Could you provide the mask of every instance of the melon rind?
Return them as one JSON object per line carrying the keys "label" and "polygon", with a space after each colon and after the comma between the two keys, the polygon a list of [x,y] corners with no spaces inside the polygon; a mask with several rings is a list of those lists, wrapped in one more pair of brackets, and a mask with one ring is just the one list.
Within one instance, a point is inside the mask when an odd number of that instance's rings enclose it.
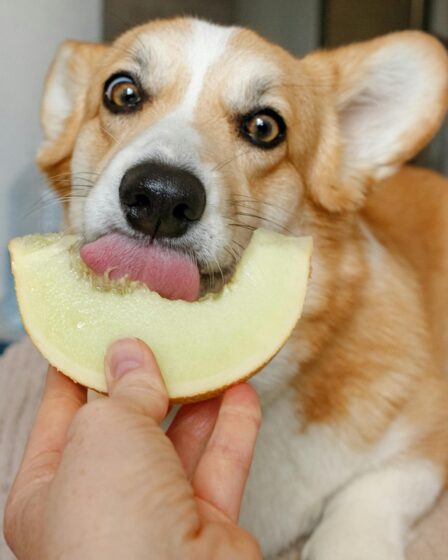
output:
{"label": "melon rind", "polygon": [[271,360],[288,338],[301,314],[310,270],[312,243],[311,238],[295,238],[260,229],[256,231],[244,253],[231,282],[218,294],[211,294],[196,302],[174,301],[165,299],[145,286],[133,284],[126,290],[101,289],[76,263],[79,240],[76,236],[49,235],[45,236],[28,236],[11,241],[9,246],[18,302],[25,328],[36,346],[50,363],[77,382],[100,392],[107,392],[104,370],[104,358],[107,347],[117,338],[138,337],[149,345],[157,358],[171,401],[184,402],[209,397],[226,387],[249,377]]}

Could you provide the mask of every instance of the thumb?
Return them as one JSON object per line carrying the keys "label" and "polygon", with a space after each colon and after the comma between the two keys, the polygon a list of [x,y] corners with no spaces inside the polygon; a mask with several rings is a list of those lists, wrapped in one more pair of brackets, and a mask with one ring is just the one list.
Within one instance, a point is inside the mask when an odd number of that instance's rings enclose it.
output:
{"label": "thumb", "polygon": [[168,394],[154,356],[148,347],[141,340],[128,338],[116,341],[108,349],[105,359],[105,369],[109,395],[113,399],[119,399],[132,409],[136,410],[149,417],[159,424],[166,416],[169,404]]}

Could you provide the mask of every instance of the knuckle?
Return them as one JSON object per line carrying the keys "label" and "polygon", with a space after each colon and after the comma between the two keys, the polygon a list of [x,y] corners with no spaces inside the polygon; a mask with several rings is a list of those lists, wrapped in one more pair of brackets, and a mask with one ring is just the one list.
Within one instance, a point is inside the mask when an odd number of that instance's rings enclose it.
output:
{"label": "knuckle", "polygon": [[250,467],[249,462],[249,454],[231,442],[227,443],[218,441],[211,441],[209,445],[209,453],[217,459],[227,463],[235,465],[244,472],[248,472]]}
{"label": "knuckle", "polygon": [[93,419],[92,414],[87,405],[78,411],[73,420],[70,427],[69,434],[72,436],[87,431]]}
{"label": "knuckle", "polygon": [[249,425],[253,426],[257,431],[261,424],[261,414],[259,410],[250,410],[245,408],[239,407],[227,407],[229,408],[223,409],[221,413],[226,422],[233,422],[240,426],[242,425],[246,426]]}
{"label": "knuckle", "polygon": [[146,373],[134,372],[124,377],[117,383],[117,387],[121,390],[130,390],[142,392],[159,392],[149,377]]}
{"label": "knuckle", "polygon": [[83,398],[78,394],[69,394],[61,390],[53,390],[50,395],[46,396],[48,402],[60,403],[64,403],[67,407],[71,405],[78,407],[82,406],[85,402]]}
{"label": "knuckle", "polygon": [[96,434],[103,429],[102,428],[107,421],[110,411],[110,406],[107,399],[102,399],[84,405],[76,414],[72,422],[68,431],[67,438],[69,440],[88,437],[91,436],[96,437]]}

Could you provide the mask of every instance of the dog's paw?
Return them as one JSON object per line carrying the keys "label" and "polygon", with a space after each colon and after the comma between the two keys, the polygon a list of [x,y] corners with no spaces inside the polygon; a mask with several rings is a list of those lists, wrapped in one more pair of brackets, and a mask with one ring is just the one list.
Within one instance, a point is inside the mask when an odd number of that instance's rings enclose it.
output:
{"label": "dog's paw", "polygon": [[341,531],[336,528],[322,526],[316,530],[307,542],[302,552],[301,560],[404,560],[404,555],[401,547],[392,543],[388,543],[386,539],[380,539],[367,533],[364,535],[355,534],[349,530]]}

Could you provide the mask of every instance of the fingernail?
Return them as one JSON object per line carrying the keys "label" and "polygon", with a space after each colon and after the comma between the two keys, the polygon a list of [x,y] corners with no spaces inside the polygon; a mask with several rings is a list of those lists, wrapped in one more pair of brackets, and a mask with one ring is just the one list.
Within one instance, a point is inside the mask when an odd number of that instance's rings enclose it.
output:
{"label": "fingernail", "polygon": [[136,339],[127,338],[114,342],[109,348],[106,358],[106,365],[111,378],[118,379],[129,372],[139,368],[143,365],[143,353],[139,343]]}

